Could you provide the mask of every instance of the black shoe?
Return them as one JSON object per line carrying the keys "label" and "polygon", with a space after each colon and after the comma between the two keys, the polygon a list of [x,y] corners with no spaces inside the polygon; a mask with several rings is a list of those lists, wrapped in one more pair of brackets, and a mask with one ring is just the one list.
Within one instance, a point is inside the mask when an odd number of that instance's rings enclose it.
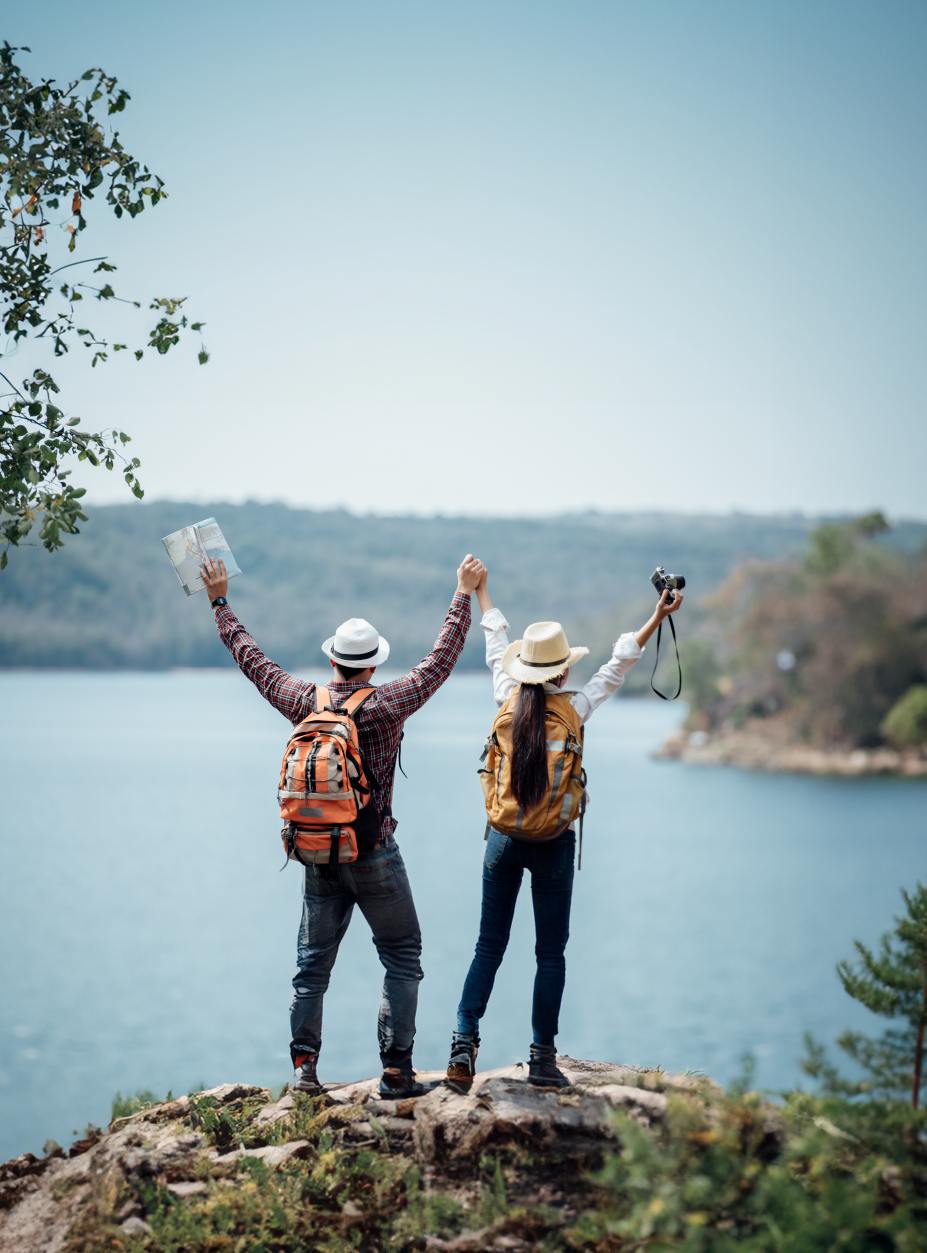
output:
{"label": "black shoe", "polygon": [[453,1032],[452,1037],[450,1058],[445,1083],[455,1091],[465,1095],[470,1091],[475,1073],[475,1063],[480,1042],[479,1037],[468,1033]]}
{"label": "black shoe", "polygon": [[543,1087],[555,1087],[559,1088],[571,1086],[569,1081],[556,1065],[556,1049],[552,1046],[540,1046],[533,1043],[530,1047],[528,1083],[534,1086]]}
{"label": "black shoe", "polygon": [[426,1091],[425,1086],[415,1080],[414,1073],[410,1064],[409,1068],[385,1067],[379,1085],[379,1093],[383,1098],[396,1100],[422,1096]]}
{"label": "black shoe", "polygon": [[294,1056],[294,1061],[296,1065],[294,1081],[291,1085],[291,1090],[313,1096],[324,1094],[324,1088],[318,1080],[316,1070],[318,1058],[318,1052]]}

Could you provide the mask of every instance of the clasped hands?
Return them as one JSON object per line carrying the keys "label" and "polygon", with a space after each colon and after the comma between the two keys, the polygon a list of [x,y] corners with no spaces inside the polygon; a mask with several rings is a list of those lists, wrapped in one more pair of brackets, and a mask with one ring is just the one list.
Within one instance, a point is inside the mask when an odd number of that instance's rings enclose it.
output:
{"label": "clasped hands", "polygon": [[488,572],[485,565],[471,554],[467,554],[457,571],[458,584],[457,591],[469,594],[476,590],[481,583],[485,582]]}

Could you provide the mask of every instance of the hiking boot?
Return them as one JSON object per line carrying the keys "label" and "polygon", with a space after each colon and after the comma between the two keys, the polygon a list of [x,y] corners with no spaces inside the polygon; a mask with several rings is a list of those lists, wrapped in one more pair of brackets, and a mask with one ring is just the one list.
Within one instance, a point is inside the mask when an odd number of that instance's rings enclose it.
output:
{"label": "hiking boot", "polygon": [[552,1046],[530,1045],[528,1083],[534,1086],[543,1087],[555,1087],[559,1088],[571,1086],[569,1081],[556,1065],[556,1049]]}
{"label": "hiking boot", "polygon": [[379,1092],[382,1097],[396,1100],[422,1096],[426,1091],[424,1085],[416,1081],[411,1065],[406,1068],[392,1067],[385,1067],[379,1085]]}
{"label": "hiking boot", "polygon": [[468,1033],[453,1032],[452,1037],[450,1058],[447,1068],[446,1085],[464,1095],[470,1091],[475,1073],[475,1063],[480,1042],[479,1037]]}
{"label": "hiking boot", "polygon": [[313,1096],[324,1094],[324,1088],[318,1080],[316,1070],[319,1053],[310,1053],[308,1054],[294,1056],[295,1072],[294,1080],[291,1084],[291,1090]]}

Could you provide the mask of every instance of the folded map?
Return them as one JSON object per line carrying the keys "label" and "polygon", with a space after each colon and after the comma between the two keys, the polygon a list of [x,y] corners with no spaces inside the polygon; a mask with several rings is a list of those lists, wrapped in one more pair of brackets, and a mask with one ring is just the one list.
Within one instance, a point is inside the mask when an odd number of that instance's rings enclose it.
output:
{"label": "folded map", "polygon": [[185,591],[188,596],[205,589],[200,570],[207,555],[214,560],[223,560],[229,578],[241,574],[241,572],[217,523],[213,517],[182,529],[161,539]]}

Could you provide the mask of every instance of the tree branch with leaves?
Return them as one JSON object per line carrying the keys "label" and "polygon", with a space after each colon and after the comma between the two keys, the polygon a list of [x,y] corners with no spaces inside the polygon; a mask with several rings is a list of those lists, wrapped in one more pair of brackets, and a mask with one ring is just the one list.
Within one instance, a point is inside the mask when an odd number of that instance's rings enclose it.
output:
{"label": "tree branch with leaves", "polygon": [[803,1064],[807,1073],[824,1081],[825,1090],[844,1096],[874,1095],[888,1098],[908,1091],[914,1110],[919,1108],[924,1071],[927,1024],[927,888],[918,882],[913,893],[901,890],[907,914],[897,919],[894,931],[883,936],[876,952],[855,940],[858,961],[855,966],[845,961],[838,963],[837,972],[845,991],[874,1014],[901,1021],[902,1027],[889,1029],[876,1039],[849,1030],[841,1035],[837,1043],[866,1073],[862,1080],[845,1080],[834,1067],[826,1063],[822,1048],[809,1039],[809,1057]]}
{"label": "tree branch with leaves", "polygon": [[[105,256],[69,261],[52,255],[58,239],[70,255],[76,252],[93,201],[100,200],[118,217],[135,217],[167,196],[161,179],[125,150],[109,119],[123,111],[130,95],[101,69],[91,69],[62,88],[52,79],[32,83],[15,63],[14,54],[31,51],[4,43],[0,53],[0,316],[6,339],[1,357],[8,357],[23,340],[45,341],[56,358],[76,347],[91,352],[91,368],[108,361],[110,354],[129,350],[129,345],[96,335],[83,311],[86,301],[115,302],[141,309],[141,302],[118,297],[108,276],[117,269]],[[37,368],[19,387],[2,372],[0,393],[0,570],[7,565],[9,547],[19,545],[38,523],[41,544],[52,553],[64,544],[63,535],[78,533],[85,490],[68,483],[72,459],[113,470],[118,465],[136,498],[144,495],[137,476],[139,460],[124,453],[130,435],[116,429],[82,432],[80,417],[68,417],[57,401],[59,389],[51,374]],[[163,356],[189,331],[201,332],[203,322],[189,322],[183,307],[187,297],[155,297],[147,307],[160,315],[144,346],[131,350],[139,361],[148,348]],[[76,267],[94,264],[99,283],[85,282],[74,276]],[[201,343],[197,356],[202,365],[209,355]]]}

